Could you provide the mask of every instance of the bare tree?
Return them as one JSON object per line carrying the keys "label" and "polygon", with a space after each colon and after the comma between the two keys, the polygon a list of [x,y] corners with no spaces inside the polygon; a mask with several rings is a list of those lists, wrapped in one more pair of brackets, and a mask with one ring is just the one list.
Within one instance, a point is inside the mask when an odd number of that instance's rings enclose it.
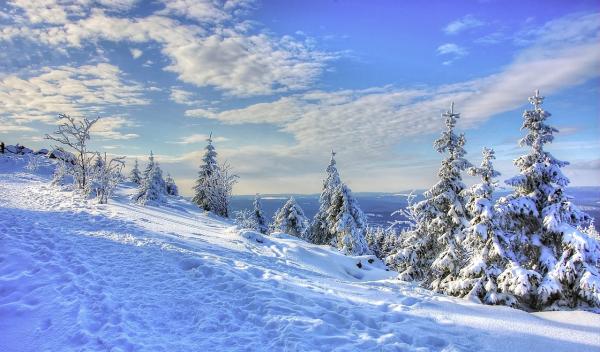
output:
{"label": "bare tree", "polygon": [[65,114],[59,114],[60,123],[57,130],[51,135],[46,134],[45,138],[56,142],[75,151],[76,160],[73,169],[77,187],[87,193],[89,190],[89,185],[91,169],[91,165],[96,153],[90,152],[87,148],[87,143],[90,138],[90,131],[93,126],[99,119],[99,116],[91,120],[85,118],[77,119]]}
{"label": "bare tree", "polygon": [[125,157],[116,157],[109,160],[105,152],[103,157],[100,153],[97,153],[97,157],[94,169],[93,176],[95,183],[95,188],[97,199],[100,204],[106,204],[118,184],[122,179],[122,174],[121,172],[124,166],[124,161]]}

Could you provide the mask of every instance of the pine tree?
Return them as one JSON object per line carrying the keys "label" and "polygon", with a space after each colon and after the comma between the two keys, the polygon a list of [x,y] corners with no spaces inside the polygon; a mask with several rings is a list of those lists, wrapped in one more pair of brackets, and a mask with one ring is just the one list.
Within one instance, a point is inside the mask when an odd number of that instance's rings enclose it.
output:
{"label": "pine tree", "polygon": [[448,283],[456,278],[464,262],[464,257],[460,244],[464,238],[463,229],[468,226],[467,214],[464,206],[465,202],[461,193],[465,188],[462,178],[461,172],[472,166],[464,157],[466,153],[464,149],[465,139],[463,134],[458,135],[453,132],[460,114],[454,112],[454,102],[450,110],[442,114],[445,119],[446,129],[434,143],[435,150],[441,153],[446,153],[447,157],[442,161],[438,174],[439,180],[434,186],[424,193],[425,199],[412,206],[411,212],[415,214],[416,218],[415,227],[406,233],[401,247],[396,254],[386,260],[400,271],[400,278],[404,280],[423,280],[424,285],[437,291],[446,292]]}
{"label": "pine tree", "polygon": [[332,236],[330,243],[346,254],[355,255],[363,255],[371,253],[366,240],[366,233],[367,223],[366,218],[359,206],[350,189],[345,184],[341,183],[335,189],[331,196],[331,204],[327,212],[327,222],[329,225],[329,232]]}
{"label": "pine tree", "polygon": [[134,166],[131,171],[129,176],[129,180],[134,183],[138,185],[140,185],[142,180],[139,169],[137,157],[135,160]]}
{"label": "pine tree", "polygon": [[273,231],[283,232],[306,240],[306,235],[308,228],[308,220],[304,214],[303,210],[295,200],[294,197],[291,197],[274,215],[272,227]]}
{"label": "pine tree", "polygon": [[133,198],[136,202],[143,205],[152,202],[161,203],[159,202],[164,202],[164,197],[166,194],[166,185],[162,175],[162,171],[157,162],[154,161],[154,157],[151,151],[148,164],[143,174],[143,178],[141,184]]}
{"label": "pine tree", "polygon": [[212,132],[207,141],[208,143],[205,149],[204,155],[202,159],[203,163],[202,163],[194,189],[195,193],[192,201],[205,211],[214,211],[214,207],[208,194],[212,191],[208,188],[214,186],[210,180],[214,173],[217,172],[219,167],[216,158],[217,154],[213,145],[212,144]]}
{"label": "pine tree", "polygon": [[169,173],[166,178],[165,181],[166,193],[169,195],[173,196],[177,196],[179,195],[178,190],[178,188],[174,180]]}
{"label": "pine tree", "polygon": [[561,170],[568,162],[558,160],[544,149],[544,144],[553,142],[556,129],[547,124],[546,120],[551,115],[542,108],[544,98],[536,91],[535,96],[528,98],[534,109],[524,111],[522,129],[527,130],[526,136],[520,140],[520,145],[531,147],[529,153],[516,159],[513,164],[520,170],[520,174],[505,181],[515,189],[510,196],[500,199],[499,206],[506,231],[511,232],[511,242],[516,254],[515,260],[499,278],[503,291],[517,295],[521,304],[534,308],[566,306],[573,307],[583,304],[600,306],[600,277],[595,265],[598,257],[598,242],[575,228],[583,226],[590,218],[576,208],[563,190],[570,182]]}
{"label": "pine tree", "polygon": [[268,225],[263,213],[261,203],[261,199],[259,194],[256,194],[255,199],[253,203],[253,211],[252,213],[256,223],[256,230],[261,233],[263,234],[267,234],[268,232]]}
{"label": "pine tree", "polygon": [[328,222],[327,218],[328,216],[327,212],[331,205],[331,199],[335,190],[341,183],[340,177],[336,167],[335,152],[332,151],[331,156],[330,163],[326,169],[327,175],[323,183],[323,190],[320,196],[319,201],[320,206],[318,211],[315,215],[309,233],[308,241],[317,244],[329,244],[332,239],[332,236],[329,230],[331,226]]}
{"label": "pine tree", "polygon": [[494,179],[501,174],[494,169],[492,160],[496,157],[493,149],[483,148],[483,159],[480,167],[472,167],[467,170],[471,176],[477,176],[481,177],[481,182],[462,192],[467,200],[466,207],[471,219],[470,226],[465,229],[466,236],[463,244],[468,255],[468,263],[460,270],[458,278],[450,283],[448,293],[463,297],[465,296],[474,301],[490,304],[500,304],[513,305],[517,302],[512,295],[501,292],[498,286],[498,277],[503,271],[508,262],[512,257],[512,253],[507,252],[510,248],[507,237],[500,228],[494,206],[493,196],[497,183]]}

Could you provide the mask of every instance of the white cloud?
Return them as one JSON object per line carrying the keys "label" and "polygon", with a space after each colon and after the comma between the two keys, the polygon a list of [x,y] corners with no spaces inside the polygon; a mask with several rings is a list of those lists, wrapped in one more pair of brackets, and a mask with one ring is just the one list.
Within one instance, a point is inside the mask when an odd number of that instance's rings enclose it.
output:
{"label": "white cloud", "polygon": [[460,129],[473,128],[495,115],[525,105],[528,97],[538,88],[547,95],[600,76],[600,48],[595,40],[595,28],[588,36],[589,40],[574,45],[568,40],[550,45],[544,39],[540,45],[534,45],[518,54],[513,63],[495,74],[455,84],[411,89],[386,87],[364,90],[348,90],[332,92],[314,91],[282,97],[270,102],[253,104],[243,108],[221,111],[201,109],[187,110],[186,116],[214,119],[228,124],[265,123],[277,126],[281,132],[292,135],[296,143],[290,146],[279,146],[265,150],[247,150],[243,153],[256,152],[252,160],[267,160],[278,166],[279,155],[294,156],[302,159],[302,166],[316,155],[321,155],[333,147],[341,151],[339,155],[342,160],[346,158],[362,168],[382,160],[383,154],[388,160],[393,153],[393,147],[403,140],[433,133],[444,127],[440,115],[452,100],[456,102],[458,111],[462,112]]}
{"label": "white cloud", "polygon": [[143,51],[142,50],[135,48],[130,49],[130,51],[131,54],[134,59],[137,59],[143,55]]}
{"label": "white cloud", "polygon": [[[0,117],[10,121],[14,125],[22,126],[34,121],[40,121],[46,123],[56,123],[56,117],[60,112],[76,116],[99,114],[103,109],[118,106],[144,105],[149,103],[143,96],[143,87],[138,83],[125,80],[117,67],[106,63],[101,63],[96,65],[85,65],[77,67],[63,66],[52,68],[46,67],[41,69],[38,74],[28,78],[22,78],[15,75],[6,76],[0,79]],[[122,135],[112,134],[122,139]],[[110,136],[105,130],[105,136]]]}
{"label": "white cloud", "polygon": [[482,26],[486,23],[469,14],[448,24],[443,30],[447,34],[452,35],[457,34],[466,30]]}
{"label": "white cloud", "polygon": [[93,135],[104,139],[119,140],[126,140],[136,138],[140,136],[133,133],[124,133],[119,130],[126,128],[132,128],[138,126],[129,119],[123,116],[112,116],[110,117],[103,117],[93,126],[92,133]]}
{"label": "white cloud", "polygon": [[[209,137],[209,135],[205,134],[194,134],[180,138],[178,141],[171,142],[169,143],[176,144],[182,144],[186,145],[189,144],[206,143]],[[218,143],[228,141],[229,139],[221,136],[217,136],[212,138],[213,141]]]}
{"label": "white cloud", "polygon": [[200,101],[194,98],[194,93],[185,90],[180,88],[172,87],[170,93],[170,100],[171,100],[176,103],[186,105],[192,105],[198,103]]}
{"label": "white cloud", "polygon": [[437,49],[438,55],[450,56],[452,58],[444,62],[445,65],[451,64],[454,61],[459,58],[466,56],[468,52],[465,48],[458,45],[454,43],[446,43],[441,45]]}
{"label": "white cloud", "polygon": [[[161,51],[171,62],[164,69],[175,73],[181,81],[203,87],[212,87],[230,94],[241,96],[262,95],[308,88],[319,76],[325,68],[327,62],[336,56],[313,49],[309,40],[299,41],[288,36],[278,37],[263,33],[249,34],[251,27],[231,16],[223,24],[220,13],[230,13],[245,7],[244,1],[229,1],[220,4],[210,1],[194,2],[177,1],[168,3],[166,9],[156,14],[140,18],[128,18],[112,16],[102,9],[95,9],[81,18],[67,23],[59,19],[44,27],[14,24],[0,29],[0,40],[12,40],[18,38],[25,38],[63,50],[70,47],[78,47],[101,40],[117,41],[127,41],[135,43],[157,42],[161,47]],[[196,18],[204,16],[199,24],[185,24],[164,15],[184,14]],[[203,9],[207,6],[215,10],[214,14]],[[197,12],[190,10],[200,8]]]}

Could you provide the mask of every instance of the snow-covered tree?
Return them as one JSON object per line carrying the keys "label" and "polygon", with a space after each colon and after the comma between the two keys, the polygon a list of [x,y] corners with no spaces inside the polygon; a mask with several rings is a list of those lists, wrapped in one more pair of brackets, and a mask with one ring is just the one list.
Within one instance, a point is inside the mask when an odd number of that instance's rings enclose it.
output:
{"label": "snow-covered tree", "polygon": [[446,129],[434,143],[435,149],[440,153],[447,153],[446,157],[442,162],[438,174],[439,180],[434,186],[424,193],[425,199],[414,205],[411,211],[416,217],[415,227],[403,234],[403,244],[396,254],[385,260],[399,271],[401,280],[423,280],[424,285],[437,291],[446,292],[448,283],[456,278],[464,262],[464,258],[460,244],[464,238],[463,229],[469,225],[464,204],[464,199],[461,193],[465,188],[461,174],[465,170],[472,165],[464,157],[466,153],[464,149],[465,139],[463,134],[458,135],[453,132],[460,114],[454,112],[454,102],[450,110],[442,114],[445,119]]}
{"label": "snow-covered tree", "polygon": [[448,293],[462,297],[467,297],[471,300],[491,304],[515,305],[516,301],[512,295],[501,292],[498,286],[498,277],[513,257],[509,246],[507,237],[500,227],[494,207],[493,195],[498,182],[494,179],[501,174],[494,169],[493,164],[495,153],[492,149],[484,148],[482,153],[483,157],[480,167],[471,167],[466,171],[472,176],[480,176],[481,182],[463,191],[466,201],[466,208],[471,219],[469,226],[465,230],[466,237],[463,243],[467,256],[466,265],[460,270],[458,278],[448,284]]}
{"label": "snow-covered tree", "polygon": [[334,246],[348,254],[357,255],[366,254],[370,252],[365,238],[367,225],[365,217],[357,202],[349,188],[341,182],[336,165],[335,156],[335,152],[332,151],[330,162],[326,170],[327,174],[323,184],[323,190],[319,199],[320,207],[314,218],[307,238],[310,242],[318,244],[329,244]]}
{"label": "snow-covered tree", "polygon": [[294,197],[291,197],[276,213],[273,219],[272,230],[285,233],[304,239],[306,239],[306,235],[309,225],[308,220],[299,204],[295,201]]}
{"label": "snow-covered tree", "polygon": [[76,156],[73,167],[69,167],[68,171],[72,173],[75,179],[77,188],[85,194],[89,193],[90,189],[89,185],[92,166],[96,154],[88,150],[88,142],[90,138],[90,131],[99,118],[90,120],[86,118],[78,119],[65,114],[60,114],[59,119],[60,123],[57,131],[50,135],[46,134],[45,138],[56,142],[75,151]]}
{"label": "snow-covered tree", "polygon": [[192,201],[205,211],[213,211],[211,201],[208,195],[209,191],[206,187],[212,183],[207,181],[219,167],[216,159],[217,155],[215,148],[212,143],[212,132],[207,141],[208,143],[205,148],[205,152],[202,161],[194,189],[195,193]]}
{"label": "snow-covered tree", "polygon": [[166,193],[166,185],[160,168],[157,162],[155,162],[153,154],[151,152],[147,166],[143,173],[142,181],[137,193],[133,196],[133,200],[142,205],[146,204],[149,202],[154,202],[159,203],[164,201]]}
{"label": "snow-covered tree", "polygon": [[233,215],[234,215],[234,222],[239,228],[244,229],[248,229],[253,230],[258,232],[258,224],[254,215],[253,211],[246,209],[242,209],[244,210],[235,211]]}
{"label": "snow-covered tree", "polygon": [[178,190],[178,188],[174,180],[171,176],[172,175],[168,174],[166,179],[165,180],[166,193],[169,195],[173,196],[177,196],[179,195]]}
{"label": "snow-covered tree", "polygon": [[600,306],[600,279],[596,265],[598,255],[598,243],[591,237],[576,229],[589,221],[588,215],[578,210],[563,190],[570,182],[561,170],[568,162],[558,160],[544,149],[544,144],[554,141],[554,133],[559,131],[545,122],[551,114],[542,109],[543,98],[537,90],[535,96],[528,98],[534,109],[525,111],[523,115],[524,120],[522,128],[528,132],[520,141],[520,145],[530,147],[529,153],[518,158],[513,162],[521,172],[505,182],[515,188],[512,194],[499,200],[499,206],[505,230],[511,234],[511,243],[515,251],[515,262],[499,277],[503,291],[517,296],[521,304],[535,308],[566,306],[573,307],[583,304]]}
{"label": "snow-covered tree", "polygon": [[262,210],[261,199],[259,194],[256,194],[253,204],[253,209],[252,213],[254,218],[255,218],[256,224],[256,230],[261,233],[266,234],[268,233],[268,224],[266,219]]}
{"label": "snow-covered tree", "polygon": [[124,166],[124,157],[119,157],[108,159],[106,152],[102,157],[98,152],[93,173],[94,191],[95,189],[97,202],[103,205],[107,203],[117,185],[121,182],[122,178],[121,170]]}
{"label": "snow-covered tree", "polygon": [[202,183],[197,184],[197,189],[202,189],[201,193],[203,194],[203,202],[211,212],[223,217],[228,217],[229,211],[229,204],[233,188],[233,187],[237,182],[238,176],[232,173],[231,168],[228,164],[222,164],[216,166],[207,176],[202,179]]}
{"label": "snow-covered tree", "polygon": [[386,228],[379,226],[375,227],[367,227],[365,239],[372,254],[383,260],[387,257],[395,252],[400,244],[400,233],[392,226]]}
{"label": "snow-covered tree", "polygon": [[335,189],[331,197],[331,204],[327,212],[327,222],[329,225],[329,233],[332,237],[330,243],[346,254],[355,255],[361,255],[370,254],[366,238],[366,232],[367,224],[366,217],[360,208],[350,189],[345,184],[341,183]]}
{"label": "snow-covered tree", "polygon": [[335,152],[332,151],[331,156],[330,163],[326,169],[327,175],[323,183],[323,188],[319,200],[319,209],[313,218],[308,237],[308,241],[317,244],[329,244],[332,239],[329,229],[331,227],[328,221],[328,211],[331,205],[331,199],[335,190],[341,183],[335,160]]}
{"label": "snow-covered tree", "polygon": [[139,169],[138,162],[137,158],[136,157],[134,164],[134,166],[130,172],[129,176],[129,180],[134,183],[138,185],[140,185],[142,180]]}

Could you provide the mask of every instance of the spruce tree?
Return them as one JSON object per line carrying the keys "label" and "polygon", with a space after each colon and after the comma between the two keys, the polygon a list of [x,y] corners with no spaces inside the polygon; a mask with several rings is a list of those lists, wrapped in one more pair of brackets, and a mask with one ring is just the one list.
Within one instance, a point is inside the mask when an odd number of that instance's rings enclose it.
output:
{"label": "spruce tree", "polygon": [[331,226],[328,221],[328,215],[327,213],[331,205],[332,196],[335,190],[341,183],[338,171],[336,166],[335,155],[336,153],[332,150],[331,155],[330,163],[326,169],[327,175],[323,183],[323,188],[319,200],[319,209],[313,219],[310,229],[308,241],[317,244],[329,244],[332,239],[332,236],[329,230]]}
{"label": "spruce tree", "polygon": [[157,203],[164,202],[164,197],[166,194],[166,185],[160,168],[157,162],[154,161],[154,157],[151,151],[148,164],[143,174],[144,176],[136,194],[134,194],[133,199],[138,203],[144,205],[151,202]]}
{"label": "spruce tree", "polygon": [[139,169],[137,157],[135,160],[134,166],[131,171],[129,176],[129,180],[134,183],[138,185],[140,185],[142,180]]}
{"label": "spruce tree", "polygon": [[285,233],[304,239],[306,239],[306,233],[308,229],[308,220],[299,204],[295,201],[294,197],[290,197],[290,199],[278,210],[274,216],[272,225],[273,231],[277,231]]}
{"label": "spruce tree", "polygon": [[463,134],[458,135],[453,132],[460,114],[454,112],[454,102],[449,110],[441,115],[445,120],[446,129],[434,143],[434,148],[440,153],[446,153],[446,157],[442,162],[438,173],[439,181],[424,194],[425,199],[412,206],[411,212],[416,215],[416,222],[413,229],[405,234],[402,246],[396,254],[387,259],[387,262],[395,266],[400,273],[400,278],[404,280],[423,280],[423,285],[438,291],[447,292],[449,283],[456,278],[464,262],[464,254],[460,245],[464,238],[463,229],[469,225],[464,204],[464,199],[461,193],[465,188],[461,174],[465,170],[472,165],[464,157],[466,153],[464,149],[465,139]]}
{"label": "spruce tree", "polygon": [[472,176],[477,176],[481,177],[481,182],[463,191],[466,201],[466,208],[471,219],[470,226],[465,229],[466,236],[463,242],[468,258],[466,265],[460,270],[458,278],[449,284],[448,293],[462,297],[467,297],[471,300],[491,304],[502,304],[513,305],[517,302],[512,295],[501,292],[498,286],[498,277],[503,271],[512,255],[509,251],[508,240],[505,234],[500,228],[494,206],[493,194],[497,185],[495,178],[501,174],[493,168],[493,161],[496,157],[493,149],[484,148],[482,153],[483,157],[480,167],[471,167],[466,171]]}
{"label": "spruce tree", "polygon": [[520,145],[531,148],[528,154],[519,157],[513,162],[520,171],[518,175],[507,180],[506,183],[514,187],[513,193],[499,201],[505,229],[511,233],[511,244],[515,251],[515,259],[500,277],[502,290],[517,296],[521,304],[536,309],[564,306],[575,307],[582,304],[600,306],[600,279],[596,265],[598,257],[598,243],[588,235],[576,229],[590,220],[587,215],[576,208],[564,191],[570,180],[560,170],[569,163],[558,160],[544,149],[544,144],[554,141],[554,133],[559,131],[545,122],[552,115],[541,108],[544,98],[537,92],[528,100],[533,106],[533,110],[526,110],[523,115],[524,120],[522,128],[528,132],[520,141]]}
{"label": "spruce tree", "polygon": [[261,199],[259,194],[256,194],[255,199],[253,203],[253,210],[252,214],[256,224],[256,230],[261,233],[263,234],[267,234],[268,232],[268,225],[263,213],[261,203]]}
{"label": "spruce tree", "polygon": [[205,149],[204,155],[202,159],[202,163],[194,189],[195,193],[192,201],[205,211],[214,211],[213,206],[211,203],[210,190],[208,189],[211,185],[210,179],[219,167],[216,158],[217,154],[213,145],[212,144],[212,132],[207,141],[208,143]]}
{"label": "spruce tree", "polygon": [[366,235],[367,224],[366,217],[360,208],[350,189],[345,184],[341,183],[336,187],[331,196],[331,204],[327,212],[327,222],[329,225],[329,233],[331,236],[330,244],[336,247],[345,254],[356,255],[363,255],[371,253],[367,244]]}

